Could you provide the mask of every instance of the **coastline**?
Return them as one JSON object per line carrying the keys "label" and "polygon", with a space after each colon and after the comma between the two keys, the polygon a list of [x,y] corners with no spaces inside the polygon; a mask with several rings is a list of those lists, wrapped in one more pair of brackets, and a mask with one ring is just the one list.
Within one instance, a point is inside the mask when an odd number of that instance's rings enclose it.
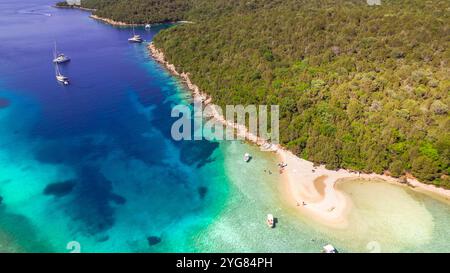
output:
{"label": "coastline", "polygon": [[[215,120],[230,128],[234,128],[238,134],[265,150],[276,153],[281,161],[287,164],[281,177],[288,188],[283,194],[285,199],[290,200],[289,202],[301,212],[328,226],[339,228],[345,228],[348,224],[347,217],[351,208],[351,201],[349,197],[335,187],[341,179],[350,178],[370,180],[380,180],[402,186],[411,188],[415,191],[430,195],[439,199],[450,201],[450,190],[423,183],[414,178],[406,177],[406,183],[402,183],[399,179],[387,175],[373,174],[368,174],[341,169],[339,170],[327,170],[324,165],[317,166],[312,162],[300,158],[280,145],[275,145],[267,142],[248,132],[247,128],[243,125],[228,121],[216,111],[212,110],[210,114]],[[181,72],[177,71],[175,65],[171,64],[167,61],[163,52],[151,42],[148,46],[150,54],[155,60],[161,64],[172,74],[181,78],[188,88],[192,93],[194,101],[198,101],[206,105],[211,104],[212,98],[200,90],[198,86],[192,83],[189,73]],[[318,179],[322,179],[323,187],[323,195],[316,187],[314,182]]]}
{"label": "coastline", "polygon": [[[89,17],[95,20],[101,21],[101,22],[109,24],[113,26],[125,27],[136,26],[144,26],[147,24],[132,24],[119,21],[116,21],[108,18],[100,17],[96,15],[91,14]],[[178,24],[176,23],[183,24],[192,24],[195,22],[187,21],[177,21],[173,22],[165,22],[153,23],[150,25],[156,25],[168,23],[166,24]]]}
{"label": "coastline", "polygon": [[86,8],[79,6],[75,5],[61,6],[54,5],[53,7],[55,8],[68,9],[78,9],[80,10],[93,12],[97,10],[96,9],[92,9]]}
{"label": "coastline", "polygon": [[[129,24],[124,22],[116,21],[115,21],[111,19],[100,17],[96,15],[91,14],[89,17],[96,20],[101,21],[108,24],[115,26],[133,26],[133,24]],[[59,6],[55,5],[52,7],[56,8],[65,9],[76,9],[84,11],[93,12],[97,11],[96,10],[96,9],[83,8],[83,7],[75,5],[63,6]],[[134,24],[134,26],[138,26],[138,24]]]}
{"label": "coastline", "polygon": [[115,26],[139,26],[139,24],[129,24],[124,22],[116,21],[115,21],[111,19],[101,17],[91,14],[89,17],[96,20],[109,24]]}

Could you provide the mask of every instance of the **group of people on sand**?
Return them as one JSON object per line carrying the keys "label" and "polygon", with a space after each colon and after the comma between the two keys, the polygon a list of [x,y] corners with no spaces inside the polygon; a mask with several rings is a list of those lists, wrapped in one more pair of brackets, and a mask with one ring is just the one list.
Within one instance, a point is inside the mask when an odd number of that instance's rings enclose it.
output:
{"label": "group of people on sand", "polygon": [[286,166],[287,168],[287,163],[282,162],[278,164],[280,174],[282,174],[285,168]]}

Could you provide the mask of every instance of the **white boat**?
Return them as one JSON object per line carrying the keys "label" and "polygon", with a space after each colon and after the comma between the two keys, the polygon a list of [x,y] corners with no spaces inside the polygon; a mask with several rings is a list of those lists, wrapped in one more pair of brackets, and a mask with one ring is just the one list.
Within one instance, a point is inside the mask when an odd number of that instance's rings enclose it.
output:
{"label": "white boat", "polygon": [[143,41],[142,37],[139,35],[135,35],[127,40],[130,42],[137,43],[142,43]]}
{"label": "white boat", "polygon": [[151,29],[151,25],[150,24],[146,24],[145,27],[146,30],[150,30]]}
{"label": "white boat", "polygon": [[55,66],[55,70],[56,76],[57,81],[65,85],[69,85],[69,78],[61,74],[59,70],[58,64],[56,62]]}
{"label": "white boat", "polygon": [[65,63],[70,61],[70,58],[67,56],[61,53],[57,53],[56,45],[56,41],[55,43],[54,52],[54,56],[53,63],[62,64],[60,63]]}
{"label": "white boat", "polygon": [[70,60],[70,58],[61,53],[62,54],[58,54],[56,58],[53,59],[53,62],[56,63],[60,64],[62,63],[69,62]]}
{"label": "white boat", "polygon": [[142,43],[143,41],[142,37],[139,35],[135,34],[134,25],[133,28],[133,37],[129,38],[128,41],[134,43]]}
{"label": "white boat", "polygon": [[249,153],[245,153],[244,156],[244,160],[245,162],[249,162],[251,159],[252,158],[250,154]]}
{"label": "white boat", "polygon": [[325,253],[337,253],[337,251],[333,245],[329,244],[324,246],[323,245],[323,249],[322,252]]}
{"label": "white boat", "polygon": [[268,226],[271,228],[274,228],[274,223],[275,225],[274,220],[274,218],[272,214],[268,214],[267,217],[267,221],[266,221]]}

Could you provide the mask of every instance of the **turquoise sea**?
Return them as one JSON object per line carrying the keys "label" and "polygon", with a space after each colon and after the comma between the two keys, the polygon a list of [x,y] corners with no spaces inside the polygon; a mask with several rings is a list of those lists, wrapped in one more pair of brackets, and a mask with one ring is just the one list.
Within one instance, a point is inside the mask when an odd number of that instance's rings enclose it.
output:
{"label": "turquoise sea", "polygon": [[[70,252],[66,245],[76,241],[83,252],[319,252],[324,244],[332,243],[342,251],[368,251],[367,243],[381,242],[383,251],[449,251],[450,205],[384,182],[377,190],[396,200],[393,204],[402,210],[385,213],[389,208],[377,206],[378,200],[371,199],[372,183],[351,182],[343,183],[343,190],[353,196],[369,196],[365,198],[354,198],[354,209],[351,216],[352,226],[347,230],[336,230],[318,225],[300,214],[284,200],[276,167],[277,159],[273,154],[259,151],[257,147],[242,142],[174,141],[169,133],[174,119],[169,116],[173,105],[191,103],[191,96],[180,82],[149,57],[145,44],[128,44],[131,29],[110,26],[89,18],[89,13],[78,10],[53,8],[53,0],[2,0],[0,6],[0,172],[0,252]],[[55,40],[59,49],[72,58],[71,62],[60,66],[62,73],[70,77],[72,85],[64,87],[56,82],[51,61]],[[147,31],[142,28],[135,29],[148,43],[159,30],[172,26],[159,24]],[[271,230],[264,224],[267,213],[274,213],[280,221],[276,229]],[[249,164],[243,162],[242,155],[248,151],[255,157]]]}

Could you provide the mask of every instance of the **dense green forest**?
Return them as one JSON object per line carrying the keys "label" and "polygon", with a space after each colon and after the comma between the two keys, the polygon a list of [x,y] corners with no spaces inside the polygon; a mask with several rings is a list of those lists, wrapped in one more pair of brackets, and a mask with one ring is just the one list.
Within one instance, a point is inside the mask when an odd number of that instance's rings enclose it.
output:
{"label": "dense green forest", "polygon": [[[191,10],[191,0],[81,0],[81,7],[96,10],[94,14],[101,17],[112,19],[116,21],[137,24],[172,22],[181,20],[186,17],[187,12]],[[75,7],[62,0],[55,5],[59,7]]]}
{"label": "dense green forest", "polygon": [[[155,37],[154,42],[179,69],[191,73],[193,82],[213,97],[216,104],[279,104],[281,109],[280,122],[281,141],[284,145],[305,159],[324,164],[333,169],[342,167],[350,169],[381,173],[388,170],[396,178],[409,172],[423,181],[450,188],[450,97],[450,0],[384,0],[381,6],[368,6],[364,0],[210,0],[168,1],[144,0],[126,1],[118,0],[97,11],[99,15],[123,21],[150,20],[152,11],[157,10],[164,14],[173,9],[173,16],[160,16],[161,20],[190,20],[197,23],[180,25],[163,31]],[[83,3],[104,2],[99,0],[88,0]]]}

